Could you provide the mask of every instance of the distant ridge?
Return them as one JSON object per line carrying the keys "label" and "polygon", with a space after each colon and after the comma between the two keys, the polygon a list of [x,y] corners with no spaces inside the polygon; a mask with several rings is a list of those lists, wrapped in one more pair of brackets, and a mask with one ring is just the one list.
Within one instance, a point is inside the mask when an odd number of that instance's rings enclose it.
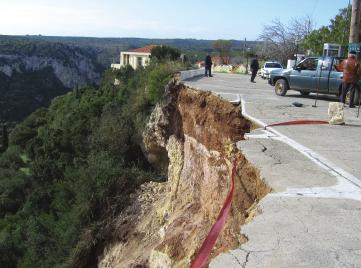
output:
{"label": "distant ridge", "polygon": [[[110,66],[111,63],[119,61],[118,57],[120,52],[139,48],[149,45],[167,45],[175,47],[179,49],[183,52],[189,55],[194,55],[202,60],[206,53],[211,51],[214,40],[195,39],[191,38],[187,39],[178,38],[168,39],[146,38],[130,37],[123,37],[119,38],[113,37],[102,38],[94,37],[83,37],[61,36],[26,35],[22,36],[18,36],[0,35],[0,40],[5,38],[8,39],[13,39],[55,42],[87,48],[93,48],[98,54],[98,61],[105,67]],[[245,45],[248,48],[254,48],[262,42],[258,41],[247,41],[246,45],[244,40],[232,40],[232,52],[238,55],[243,52]]]}

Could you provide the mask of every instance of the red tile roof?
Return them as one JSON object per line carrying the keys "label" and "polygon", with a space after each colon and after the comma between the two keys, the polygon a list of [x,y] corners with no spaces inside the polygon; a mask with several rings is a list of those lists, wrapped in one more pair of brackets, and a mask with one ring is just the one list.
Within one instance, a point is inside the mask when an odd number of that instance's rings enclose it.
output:
{"label": "red tile roof", "polygon": [[151,50],[155,47],[157,46],[155,45],[151,45],[141,48],[130,50],[126,52],[129,52],[144,53],[151,53]]}

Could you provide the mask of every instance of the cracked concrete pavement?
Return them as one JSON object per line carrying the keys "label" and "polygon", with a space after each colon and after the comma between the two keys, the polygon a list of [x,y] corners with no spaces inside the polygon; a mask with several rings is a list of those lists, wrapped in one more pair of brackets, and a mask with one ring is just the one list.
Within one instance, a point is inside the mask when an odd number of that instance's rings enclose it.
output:
{"label": "cracked concrete pavement", "polygon": [[[346,108],[345,112],[346,126],[317,125],[285,126],[267,129],[258,129],[250,133],[247,140],[238,143],[238,147],[253,164],[259,168],[263,178],[274,190],[259,203],[257,216],[240,230],[249,239],[240,248],[220,255],[210,262],[210,268],[255,267],[361,267],[361,138],[361,119],[356,117],[357,109]],[[215,74],[213,78],[201,77],[184,82],[189,86],[204,90],[210,90],[228,99],[236,98],[239,94],[243,102],[243,111],[260,124],[266,124],[301,119],[327,120],[328,102],[337,101],[335,97],[321,95],[316,108],[311,107],[315,101],[315,94],[305,97],[294,91],[289,91],[285,97],[276,96],[272,87],[258,77],[255,84],[249,82],[249,76],[225,74]],[[298,108],[291,104],[296,101],[302,103],[304,107]]]}

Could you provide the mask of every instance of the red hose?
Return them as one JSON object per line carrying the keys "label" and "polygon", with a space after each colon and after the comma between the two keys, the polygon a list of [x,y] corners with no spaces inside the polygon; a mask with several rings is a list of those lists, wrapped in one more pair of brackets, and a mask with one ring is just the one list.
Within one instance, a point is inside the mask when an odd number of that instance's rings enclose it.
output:
{"label": "red hose", "polygon": [[313,124],[328,124],[330,123],[326,121],[314,120],[296,120],[294,121],[290,121],[278,123],[271,124],[264,127],[264,128],[278,126],[295,125]]}
{"label": "red hose", "polygon": [[216,242],[220,233],[224,226],[230,210],[232,202],[234,191],[234,179],[236,171],[237,162],[234,160],[233,164],[230,189],[226,199],[225,200],[222,208],[214,224],[208,234],[197,254],[196,257],[192,263],[191,268],[200,268],[204,266],[207,261]]}
{"label": "red hose", "polygon": [[[233,165],[231,179],[231,183],[229,192],[221,210],[215,222],[199,250],[194,260],[191,265],[191,268],[202,268],[206,263],[217,240],[220,233],[224,226],[230,210],[232,202],[234,191],[234,180],[237,164],[235,159]],[[294,121],[290,121],[272,124],[265,126],[265,128],[269,127],[280,126],[292,125],[311,124],[326,124],[330,123],[326,121],[314,120],[296,120]]]}

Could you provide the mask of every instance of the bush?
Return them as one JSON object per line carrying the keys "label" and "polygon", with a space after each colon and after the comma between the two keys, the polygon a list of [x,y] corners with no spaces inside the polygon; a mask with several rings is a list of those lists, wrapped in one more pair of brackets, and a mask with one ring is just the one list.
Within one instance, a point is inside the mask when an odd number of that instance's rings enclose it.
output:
{"label": "bush", "polygon": [[[176,71],[183,67],[178,63],[151,64],[153,65],[135,71],[126,67],[118,72],[106,72],[101,89],[87,88],[66,94],[53,100],[49,108],[38,110],[17,126],[10,134],[10,147],[0,157],[0,267],[95,267],[97,263],[97,253],[101,248],[103,240],[111,234],[108,223],[129,204],[129,195],[133,192],[144,182],[161,178],[149,165],[141,150],[141,135],[145,124],[155,104],[162,96],[165,85]],[[112,84],[115,78],[121,79],[121,84],[117,88]]]}
{"label": "bush", "polygon": [[46,117],[47,109],[45,108],[40,108],[33,113],[20,124],[17,125],[11,133],[10,138],[9,136],[10,144],[11,145],[19,146],[24,149],[28,141],[34,138],[37,134],[37,129],[41,126],[45,124],[46,124],[46,120],[45,115]]}
{"label": "bush", "polygon": [[164,93],[164,88],[165,86],[176,72],[178,65],[171,63],[167,63],[165,64],[160,64],[156,65],[150,70],[146,84],[146,95],[152,105],[155,105],[160,100]]}
{"label": "bush", "polygon": [[153,61],[155,59],[161,62],[163,62],[176,61],[180,59],[181,54],[179,50],[175,48],[168,46],[157,46],[153,48],[151,52],[151,57]]}

